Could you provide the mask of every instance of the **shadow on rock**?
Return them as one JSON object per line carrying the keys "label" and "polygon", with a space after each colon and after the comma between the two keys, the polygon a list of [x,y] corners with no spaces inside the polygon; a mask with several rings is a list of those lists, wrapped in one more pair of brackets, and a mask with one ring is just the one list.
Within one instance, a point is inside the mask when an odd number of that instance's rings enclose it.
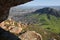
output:
{"label": "shadow on rock", "polygon": [[0,28],[0,40],[21,40],[21,39],[17,37],[17,36],[13,34],[8,31],[3,30],[5,29]]}

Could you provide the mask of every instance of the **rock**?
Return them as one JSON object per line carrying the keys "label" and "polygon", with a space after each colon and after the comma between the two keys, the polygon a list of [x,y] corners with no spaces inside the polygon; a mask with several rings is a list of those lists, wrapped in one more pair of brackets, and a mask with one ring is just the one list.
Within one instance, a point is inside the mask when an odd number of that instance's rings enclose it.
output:
{"label": "rock", "polygon": [[20,40],[20,38],[19,38],[15,35],[11,33],[10,32],[5,30],[1,28],[0,29],[0,40]]}
{"label": "rock", "polygon": [[[6,20],[9,15],[9,11],[11,7],[15,6],[26,3],[26,2],[33,1],[31,0],[0,0],[0,23],[5,20]],[[10,35],[11,33],[10,34],[8,33],[1,32],[1,29],[0,31],[0,40],[8,40],[8,39],[11,40],[19,40],[14,38],[16,37],[11,36],[14,34]],[[4,37],[5,34],[7,36]],[[2,30],[3,30],[3,29],[2,28]],[[4,31],[5,31],[5,30],[4,29]],[[2,36],[3,35],[3,38]],[[9,35],[9,36],[8,37],[8,35]],[[5,38],[6,37],[8,38]],[[9,38],[10,38],[11,39],[9,39]]]}
{"label": "rock", "polygon": [[37,33],[34,31],[28,31],[19,36],[20,39],[21,37],[21,40],[42,40],[42,36],[38,33]]}
{"label": "rock", "polygon": [[26,24],[20,23],[22,22],[17,22],[12,19],[11,20],[10,18],[6,20],[1,23],[0,22],[0,27],[5,30],[10,32],[14,34],[18,34],[22,32],[22,30],[23,30],[29,26]]}
{"label": "rock", "polygon": [[23,28],[17,27],[15,27],[11,29],[10,32],[16,34],[17,34],[21,33],[22,29]]}
{"label": "rock", "polygon": [[0,0],[0,23],[5,20],[6,20],[9,14],[9,11],[11,7],[23,4],[27,2],[31,1],[33,0]]}

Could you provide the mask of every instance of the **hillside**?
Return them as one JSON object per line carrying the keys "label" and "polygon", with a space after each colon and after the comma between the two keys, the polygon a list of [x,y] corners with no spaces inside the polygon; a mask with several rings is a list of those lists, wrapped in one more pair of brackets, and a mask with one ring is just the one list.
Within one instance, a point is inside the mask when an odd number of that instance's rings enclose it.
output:
{"label": "hillside", "polygon": [[[23,23],[20,22],[15,22],[14,20],[11,19],[9,19],[5,21],[0,24],[1,27],[0,29],[1,29],[2,34],[1,35],[4,38],[2,40],[4,39],[5,40],[6,39],[7,40],[7,39],[10,40],[10,39],[17,40],[18,39],[20,40],[21,39],[21,40],[25,40],[26,38],[27,40],[60,40],[60,35],[56,33],[50,31],[43,28],[39,24],[37,25],[37,24],[32,25],[31,24],[29,25],[25,23],[24,25]],[[3,31],[2,29],[4,29]],[[1,29],[1,28],[3,28]],[[5,30],[5,31],[4,30]],[[18,31],[17,31],[18,30]],[[14,36],[15,35],[15,36]]]}
{"label": "hillside", "polygon": [[13,16],[20,15],[21,16],[22,15],[31,13],[41,9],[45,7],[48,7],[53,8],[57,10],[60,10],[60,6],[22,6],[18,7],[12,7],[10,11],[9,16]]}
{"label": "hillside", "polygon": [[23,23],[32,24],[33,26],[33,24],[38,26],[42,26],[41,27],[46,29],[55,33],[59,33],[58,34],[60,33],[59,28],[60,30],[60,22],[59,24],[60,20],[60,12],[52,8],[46,7],[47,8],[43,8],[36,11],[30,14],[28,14],[20,16],[19,15],[17,16],[13,16],[16,18],[11,18],[17,21],[21,21]]}
{"label": "hillside", "polygon": [[47,7],[40,9],[35,11],[34,13],[45,14],[49,15],[53,15],[57,17],[60,17],[60,10],[57,10],[53,8]]}
{"label": "hillside", "polygon": [[[16,15],[10,19],[9,17],[7,20],[5,20],[4,22],[2,22],[0,26],[1,26],[1,28],[3,28],[5,31],[9,31],[10,33],[12,33],[17,36],[18,38],[21,38],[23,40],[27,39],[27,40],[40,40],[40,39],[43,39],[43,40],[60,40],[60,14],[58,10],[52,8],[49,8],[49,7],[47,8],[47,7],[40,9],[33,12],[32,13],[29,13],[24,15]],[[11,36],[8,35],[8,36],[6,36],[7,37],[9,36],[10,37],[12,38]],[[2,35],[3,35],[3,34]],[[7,34],[6,34],[7,35]],[[5,35],[4,35],[5,36]],[[13,38],[14,38],[14,37]]]}

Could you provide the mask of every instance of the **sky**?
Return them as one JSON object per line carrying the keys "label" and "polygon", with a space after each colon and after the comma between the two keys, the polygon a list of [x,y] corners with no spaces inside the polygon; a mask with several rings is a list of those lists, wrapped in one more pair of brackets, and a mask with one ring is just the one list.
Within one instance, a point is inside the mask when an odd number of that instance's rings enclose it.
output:
{"label": "sky", "polygon": [[26,3],[20,6],[60,6],[60,0],[33,0],[33,1]]}

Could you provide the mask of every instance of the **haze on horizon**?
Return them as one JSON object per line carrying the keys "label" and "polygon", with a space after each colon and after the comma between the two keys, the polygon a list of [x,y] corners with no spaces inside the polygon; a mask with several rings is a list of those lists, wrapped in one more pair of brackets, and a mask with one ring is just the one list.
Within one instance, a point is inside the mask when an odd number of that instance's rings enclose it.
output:
{"label": "haze on horizon", "polygon": [[19,6],[60,6],[60,0],[33,0],[33,1],[26,3],[22,5]]}

